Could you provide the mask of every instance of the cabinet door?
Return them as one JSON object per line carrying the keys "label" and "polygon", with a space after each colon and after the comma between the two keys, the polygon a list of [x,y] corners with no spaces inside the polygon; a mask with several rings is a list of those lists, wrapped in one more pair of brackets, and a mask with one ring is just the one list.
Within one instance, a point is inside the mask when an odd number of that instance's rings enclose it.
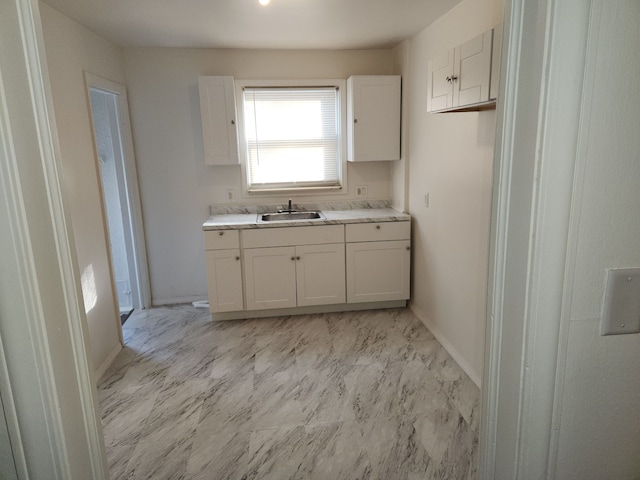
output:
{"label": "cabinet door", "polygon": [[239,164],[234,79],[230,76],[206,76],[198,78],[205,160],[207,165],[234,165]]}
{"label": "cabinet door", "polygon": [[295,247],[274,247],[272,248],[253,248],[244,250],[245,291],[247,310],[253,310],[296,307],[295,252]]}
{"label": "cabinet door", "polygon": [[345,303],[346,296],[345,287],[345,244],[325,244],[323,245],[309,245],[296,247],[297,305],[300,306],[323,305]]}
{"label": "cabinet door", "polygon": [[489,95],[493,29],[482,34],[455,48],[455,54],[453,92],[453,107],[459,107],[489,101]]}
{"label": "cabinet door", "polygon": [[497,99],[499,90],[501,63],[502,37],[503,28],[502,23],[493,28],[492,53],[491,68],[490,91],[489,99],[493,100]]}
{"label": "cabinet door", "polygon": [[410,280],[410,241],[393,241],[350,243],[346,245],[347,297],[347,303],[387,301],[408,299],[410,294],[409,284]]}
{"label": "cabinet door", "polygon": [[427,112],[433,112],[442,110],[453,107],[453,93],[452,78],[454,70],[454,49],[452,49],[437,57],[432,59],[428,62],[427,97]]}
{"label": "cabinet door", "polygon": [[366,75],[364,76],[353,76],[348,79],[348,129],[349,161],[371,161],[400,160],[401,77],[388,75]]}
{"label": "cabinet door", "polygon": [[227,250],[212,250],[206,251],[206,258],[210,312],[219,312],[240,311],[244,309],[243,302],[243,294],[241,270],[240,249],[231,249]]}

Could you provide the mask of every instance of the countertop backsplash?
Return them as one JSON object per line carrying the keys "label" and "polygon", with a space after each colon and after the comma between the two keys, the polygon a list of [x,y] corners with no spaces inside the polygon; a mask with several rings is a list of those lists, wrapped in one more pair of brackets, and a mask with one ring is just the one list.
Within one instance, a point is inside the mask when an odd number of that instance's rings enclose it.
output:
{"label": "countertop backsplash", "polygon": [[[302,211],[318,210],[323,211],[337,211],[367,209],[378,209],[391,208],[391,200],[362,200],[364,201],[334,202],[318,202],[312,203],[292,201],[293,208]],[[286,208],[286,204],[280,203],[281,204],[259,205],[228,205],[224,204],[214,205],[210,205],[210,215],[224,215],[229,214],[233,215],[240,214],[254,214],[271,212],[275,212],[280,209]]]}

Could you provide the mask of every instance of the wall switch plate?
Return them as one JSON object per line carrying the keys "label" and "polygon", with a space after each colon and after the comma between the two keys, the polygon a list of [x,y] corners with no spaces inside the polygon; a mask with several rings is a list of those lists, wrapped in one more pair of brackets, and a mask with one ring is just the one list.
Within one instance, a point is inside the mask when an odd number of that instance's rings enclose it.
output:
{"label": "wall switch plate", "polygon": [[632,269],[611,269],[607,271],[607,280],[601,330],[601,335],[610,335],[640,333],[640,268]]}
{"label": "wall switch plate", "polygon": [[225,201],[229,202],[237,199],[237,193],[235,189],[227,189],[225,192]]}
{"label": "wall switch plate", "polygon": [[367,197],[367,186],[356,186],[356,197]]}

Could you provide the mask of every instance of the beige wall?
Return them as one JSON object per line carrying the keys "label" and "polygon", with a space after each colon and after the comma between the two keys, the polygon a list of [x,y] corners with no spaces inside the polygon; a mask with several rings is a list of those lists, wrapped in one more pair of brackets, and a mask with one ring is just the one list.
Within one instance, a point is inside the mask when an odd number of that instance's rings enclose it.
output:
{"label": "beige wall", "polygon": [[[495,134],[495,110],[482,112],[427,114],[427,63],[429,59],[489,29],[501,21],[502,2],[498,0],[465,0],[426,29],[396,48],[396,67],[403,76],[405,92],[409,100],[408,112],[409,136],[407,140],[408,172],[394,170],[394,191],[402,188],[402,177],[408,178],[405,187],[408,191],[408,209],[413,218],[412,308],[477,384],[480,380],[483,364],[486,293],[492,174]],[[429,206],[425,206],[424,197],[429,193]],[[404,58],[408,49],[408,59]]]}
{"label": "beige wall", "polygon": [[560,358],[566,362],[558,422],[560,429],[556,478],[590,480],[613,478],[623,480],[640,479],[640,429],[637,417],[640,406],[640,335],[600,336],[607,268],[640,268],[640,188],[640,139],[638,135],[640,104],[637,80],[640,73],[640,61],[635,48],[640,42],[637,26],[640,22],[640,8],[635,0],[619,1],[615,6],[600,0],[595,2],[587,62],[582,122],[578,147],[578,165],[574,198],[567,280],[568,291]]}
{"label": "beige wall", "polygon": [[[240,166],[214,167],[204,165],[197,77],[201,75],[232,75],[237,79],[269,79],[346,78],[354,74],[390,74],[393,70],[393,55],[391,50],[336,51],[272,51],[203,49],[127,48],[124,53],[126,74],[146,236],[153,304],[174,303],[206,298],[206,282],[203,238],[201,226],[208,216],[208,205],[224,203],[225,190],[232,189],[241,192]],[[389,162],[369,162],[348,165],[348,193],[304,197],[293,195],[294,201],[338,200],[355,199],[355,185],[368,185],[368,199],[389,199],[391,195]],[[238,198],[239,204],[271,203],[285,203],[289,196],[263,198]]]}
{"label": "beige wall", "polygon": [[107,239],[104,223],[98,172],[94,154],[90,115],[83,75],[84,71],[124,84],[124,73],[120,49],[114,46],[45,4],[40,5],[48,66],[61,153],[63,182],[68,201],[77,252],[79,272],[83,279],[83,290],[94,368],[99,369],[112,353],[120,347],[119,332],[119,314],[115,303],[109,267]]}

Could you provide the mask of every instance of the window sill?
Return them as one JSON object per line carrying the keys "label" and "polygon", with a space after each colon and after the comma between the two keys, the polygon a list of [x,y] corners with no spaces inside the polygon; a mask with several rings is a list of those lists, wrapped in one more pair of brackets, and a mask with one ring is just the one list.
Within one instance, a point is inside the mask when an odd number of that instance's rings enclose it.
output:
{"label": "window sill", "polygon": [[317,186],[313,187],[285,187],[271,188],[249,189],[247,191],[248,195],[268,194],[275,194],[292,192],[303,193],[307,192],[311,193],[322,192],[339,191],[344,188],[341,186]]}

